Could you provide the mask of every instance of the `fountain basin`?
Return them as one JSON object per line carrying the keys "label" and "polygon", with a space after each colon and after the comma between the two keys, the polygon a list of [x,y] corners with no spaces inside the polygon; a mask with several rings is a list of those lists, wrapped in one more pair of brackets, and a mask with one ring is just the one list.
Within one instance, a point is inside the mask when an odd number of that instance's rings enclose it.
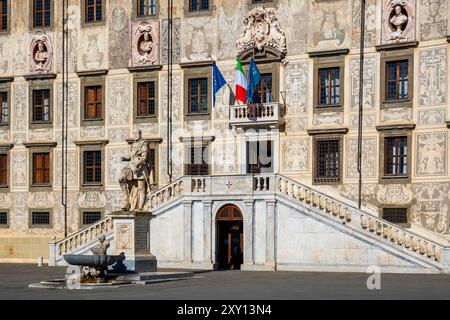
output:
{"label": "fountain basin", "polygon": [[105,268],[117,262],[122,256],[116,255],[81,255],[67,254],[63,256],[66,262],[71,265],[84,266],[93,268],[98,269]]}

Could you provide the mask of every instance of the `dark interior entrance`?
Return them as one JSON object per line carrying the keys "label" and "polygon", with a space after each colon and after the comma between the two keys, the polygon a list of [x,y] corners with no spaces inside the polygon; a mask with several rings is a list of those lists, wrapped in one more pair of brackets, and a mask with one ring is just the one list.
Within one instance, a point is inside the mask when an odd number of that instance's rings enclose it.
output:
{"label": "dark interior entrance", "polygon": [[217,260],[219,269],[227,269],[238,270],[243,262],[243,220],[241,212],[235,205],[226,205],[220,209],[216,217],[217,233]]}

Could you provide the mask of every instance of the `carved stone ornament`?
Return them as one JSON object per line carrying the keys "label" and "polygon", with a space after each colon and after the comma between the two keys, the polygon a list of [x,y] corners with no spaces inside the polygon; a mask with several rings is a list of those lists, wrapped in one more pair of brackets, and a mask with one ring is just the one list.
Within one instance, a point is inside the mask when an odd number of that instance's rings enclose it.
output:
{"label": "carved stone ornament", "polygon": [[40,31],[38,31],[33,37],[30,45],[29,52],[30,57],[29,62],[30,73],[47,73],[51,72],[52,68],[53,60],[53,53],[52,49],[51,40],[48,35]]}
{"label": "carved stone ornament", "polygon": [[244,30],[237,40],[236,45],[239,52],[242,52],[250,48],[256,48],[259,52],[263,51],[264,46],[270,47],[278,51],[284,56],[287,54],[286,37],[284,32],[281,28],[280,24],[277,19],[274,8],[266,8],[259,6],[250,11],[244,20]]}
{"label": "carved stone ornament", "polygon": [[415,27],[414,25],[415,13],[414,15],[415,7],[414,0],[385,0],[383,10],[383,42],[386,43],[406,41],[414,41],[414,31]]}
{"label": "carved stone ornament", "polygon": [[159,62],[159,21],[153,21],[151,22],[142,22],[138,24],[133,25],[132,50],[132,66],[157,65]]}

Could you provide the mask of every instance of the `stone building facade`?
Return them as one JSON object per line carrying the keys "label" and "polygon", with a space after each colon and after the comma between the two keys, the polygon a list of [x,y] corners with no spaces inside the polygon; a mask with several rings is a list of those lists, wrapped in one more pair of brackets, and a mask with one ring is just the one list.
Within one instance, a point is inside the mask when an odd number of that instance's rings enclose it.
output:
{"label": "stone building facade", "polygon": [[[450,177],[449,166],[450,88],[448,82],[450,41],[448,27],[450,8],[449,0],[367,0],[366,16],[364,79],[359,78],[360,0],[209,0],[204,10],[190,10],[194,1],[173,0],[173,84],[172,105],[173,137],[172,141],[173,181],[185,175],[188,152],[185,141],[201,136],[209,147],[208,175],[248,175],[248,144],[254,136],[273,141],[271,166],[266,173],[279,174],[356,202],[358,194],[357,142],[359,83],[364,81],[363,154],[363,204],[377,209],[381,218],[385,207],[406,209],[405,225],[447,239],[450,233],[449,222]],[[88,0],[69,0],[68,169],[68,233],[76,233],[96,212],[102,216],[120,209],[121,190],[117,181],[123,164],[119,158],[128,151],[127,141],[135,129],[140,129],[154,151],[156,184],[162,188],[170,181],[167,172],[167,5],[165,1],[145,1],[155,5],[148,16],[140,16],[137,0],[103,0],[95,12],[95,19],[90,22]],[[36,256],[48,256],[48,243],[52,237],[63,238],[64,220],[61,202],[61,0],[50,0],[49,25],[36,25],[35,0],[5,0],[8,10],[6,27],[0,34],[0,92],[6,92],[7,119],[0,127],[0,149],[7,157],[7,182],[0,190],[0,210],[6,218],[0,228],[0,262],[12,259],[34,260]],[[257,123],[236,118],[240,111],[233,103],[227,86],[218,93],[214,108],[211,101],[212,63],[213,59],[234,91],[236,56],[241,56],[245,69],[252,54],[262,73],[271,75],[271,103],[277,114],[266,122]],[[407,159],[401,175],[386,177],[386,145],[389,137],[405,137]],[[320,141],[338,141],[338,174],[331,180],[318,180]],[[192,115],[189,110],[189,79],[207,78],[207,112]],[[339,70],[339,102],[321,105],[320,71],[328,69]],[[150,117],[138,117],[137,84],[151,80],[155,87],[155,113]],[[406,61],[406,87],[396,87],[406,97],[388,100],[389,64]],[[89,185],[83,180],[85,156],[88,150],[101,152],[101,177],[97,184]],[[33,183],[35,154],[49,154],[49,182],[38,185]],[[87,88],[100,88],[97,94],[102,104],[101,115],[92,121],[86,119]],[[48,118],[34,122],[35,108],[34,93],[48,90]],[[49,213],[48,225],[38,224],[39,212]]]}

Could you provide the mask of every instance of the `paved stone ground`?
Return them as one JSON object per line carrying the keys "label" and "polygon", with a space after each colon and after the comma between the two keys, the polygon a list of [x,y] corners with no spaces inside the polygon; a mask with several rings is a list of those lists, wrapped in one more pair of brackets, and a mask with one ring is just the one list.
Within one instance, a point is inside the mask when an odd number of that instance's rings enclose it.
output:
{"label": "paved stone ground", "polygon": [[28,284],[50,279],[60,278],[64,277],[65,267],[38,267],[34,265],[20,264],[0,264],[0,299],[131,299],[135,300],[144,299],[226,299],[335,299],[450,299],[450,275],[381,274],[381,290],[367,290],[366,282],[369,275],[354,273],[317,273],[295,272],[263,272],[223,271],[205,272],[196,274],[196,278],[169,282],[155,283],[144,286],[135,285],[127,287],[87,290],[46,289],[28,288]]}

